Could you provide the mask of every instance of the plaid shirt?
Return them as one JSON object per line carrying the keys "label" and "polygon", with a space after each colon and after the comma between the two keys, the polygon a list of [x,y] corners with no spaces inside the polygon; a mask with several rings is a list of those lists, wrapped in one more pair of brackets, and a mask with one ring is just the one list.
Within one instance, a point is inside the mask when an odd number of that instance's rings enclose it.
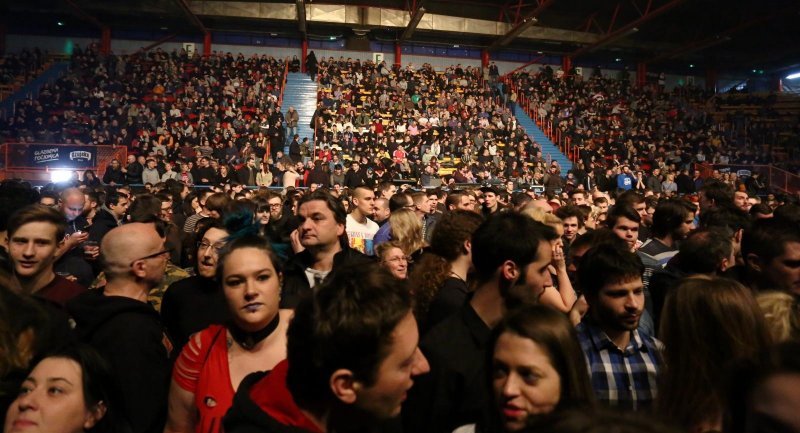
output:
{"label": "plaid shirt", "polygon": [[648,408],[656,397],[657,390],[656,379],[662,363],[661,355],[662,343],[654,338],[637,330],[632,332],[629,344],[622,350],[616,346],[602,330],[591,322],[585,321],[577,327],[579,342],[584,352],[592,385],[598,401],[615,408],[638,410]]}

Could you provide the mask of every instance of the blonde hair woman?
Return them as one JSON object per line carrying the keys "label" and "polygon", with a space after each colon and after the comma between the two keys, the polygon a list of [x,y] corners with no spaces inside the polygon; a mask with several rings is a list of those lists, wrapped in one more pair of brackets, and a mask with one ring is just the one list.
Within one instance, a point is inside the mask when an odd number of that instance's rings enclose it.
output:
{"label": "blonde hair woman", "polygon": [[423,238],[423,224],[412,209],[399,209],[392,213],[389,219],[390,229],[391,227],[392,240],[396,241],[399,246],[406,255],[416,258],[421,252],[426,245]]}
{"label": "blonde hair woman", "polygon": [[800,334],[800,321],[798,317],[798,304],[793,296],[783,292],[770,291],[757,294],[756,299],[764,315],[767,326],[775,342],[782,342],[796,339]]}

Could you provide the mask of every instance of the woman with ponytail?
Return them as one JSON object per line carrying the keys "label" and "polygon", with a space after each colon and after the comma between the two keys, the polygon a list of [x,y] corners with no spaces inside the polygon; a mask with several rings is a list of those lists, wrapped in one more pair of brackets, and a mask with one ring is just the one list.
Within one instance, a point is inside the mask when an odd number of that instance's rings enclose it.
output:
{"label": "woman with ponytail", "polygon": [[183,349],[174,367],[170,393],[168,422],[164,432],[213,433],[221,432],[223,417],[231,405],[236,389],[246,376],[257,371],[269,370],[286,357],[286,334],[291,310],[279,310],[282,275],[281,263],[266,239],[259,235],[252,211],[245,207],[225,218],[226,227],[231,234],[220,249],[216,277],[222,288],[232,319],[225,325],[213,325],[194,335]]}

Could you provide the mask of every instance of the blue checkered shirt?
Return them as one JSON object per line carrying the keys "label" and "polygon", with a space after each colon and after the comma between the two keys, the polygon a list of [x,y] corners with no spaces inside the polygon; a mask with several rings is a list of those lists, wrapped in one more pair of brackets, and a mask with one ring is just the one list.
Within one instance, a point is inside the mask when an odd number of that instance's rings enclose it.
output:
{"label": "blue checkered shirt", "polygon": [[592,386],[598,400],[608,406],[625,410],[639,410],[648,408],[656,397],[657,389],[656,378],[662,364],[661,354],[663,344],[654,338],[637,330],[632,331],[630,342],[623,350],[617,347],[601,329],[591,322],[585,321],[577,326],[579,341],[585,356]]}

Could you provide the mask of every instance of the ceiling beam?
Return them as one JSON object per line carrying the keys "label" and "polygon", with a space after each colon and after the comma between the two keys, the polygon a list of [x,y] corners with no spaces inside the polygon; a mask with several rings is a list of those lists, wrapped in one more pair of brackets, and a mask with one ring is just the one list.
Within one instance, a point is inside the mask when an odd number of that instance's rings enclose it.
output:
{"label": "ceiling beam", "polygon": [[398,42],[402,42],[410,38],[413,34],[420,22],[426,12],[426,10],[423,4],[422,0],[417,6],[416,4],[416,10],[412,14],[408,24],[398,40]]}
{"label": "ceiling beam", "polygon": [[296,9],[298,25],[298,29],[302,35],[304,40],[306,39],[307,35],[307,26],[305,0],[296,0]]}
{"label": "ceiling beam", "polygon": [[109,27],[92,15],[85,11],[72,0],[64,0],[66,4],[70,6],[77,15],[84,20],[88,21],[96,26],[101,29]]}
{"label": "ceiling beam", "polygon": [[739,24],[705,39],[691,42],[674,50],[658,55],[646,61],[645,63],[654,63],[678,57],[681,57],[699,51],[730,41],[733,35],[749,28],[763,24],[776,18],[788,15],[800,9],[799,5],[794,5],[787,8],[783,8],[774,12],[747,20]]}
{"label": "ceiling beam", "polygon": [[140,54],[144,53],[165,43],[177,37],[177,33],[173,33],[162,38],[146,46],[141,48],[133,54],[134,57]]}
{"label": "ceiling beam", "polygon": [[186,0],[175,0],[176,4],[181,8],[184,13],[195,26],[204,34],[210,32],[200,19],[191,9],[189,5]]}
{"label": "ceiling beam", "polygon": [[575,58],[579,56],[590,52],[620,39],[628,36],[638,31],[638,27],[659,16],[671,10],[685,2],[687,0],[672,0],[655,9],[650,8],[651,3],[648,3],[648,6],[640,17],[613,31],[609,27],[609,31],[597,41],[592,44],[587,45],[573,52],[570,57]]}
{"label": "ceiling beam", "polygon": [[538,0],[538,4],[536,8],[522,19],[504,35],[496,39],[487,49],[489,52],[503,47],[507,45],[515,39],[530,27],[538,22],[538,16],[542,13],[554,3],[554,0]]}

